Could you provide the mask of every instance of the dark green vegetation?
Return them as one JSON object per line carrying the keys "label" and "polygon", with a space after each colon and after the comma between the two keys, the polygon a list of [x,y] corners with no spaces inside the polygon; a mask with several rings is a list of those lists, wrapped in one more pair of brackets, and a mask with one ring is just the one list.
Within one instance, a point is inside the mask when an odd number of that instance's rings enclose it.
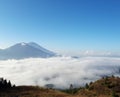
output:
{"label": "dark green vegetation", "polygon": [[10,89],[15,87],[15,85],[12,85],[9,79],[9,81],[5,80],[7,79],[0,78],[0,90],[2,91],[3,90]]}
{"label": "dark green vegetation", "polygon": [[[94,82],[92,82],[88,84],[85,85],[85,87],[79,88],[72,88],[65,90],[60,91],[58,90],[43,88],[35,86],[21,86],[15,87],[15,86],[13,87],[10,83],[10,81],[7,82],[8,86],[7,87],[3,89],[1,87],[0,92],[0,97],[120,97],[120,79],[119,77],[115,77],[114,76],[110,77],[105,77],[101,79]],[[6,83],[5,79],[3,82]]]}

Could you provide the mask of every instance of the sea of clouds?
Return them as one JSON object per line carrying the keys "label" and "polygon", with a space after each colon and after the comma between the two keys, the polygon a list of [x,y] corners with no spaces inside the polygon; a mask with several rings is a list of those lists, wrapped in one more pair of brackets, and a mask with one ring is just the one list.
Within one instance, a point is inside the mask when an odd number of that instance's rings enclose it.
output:
{"label": "sea of clouds", "polygon": [[41,58],[33,58],[18,60],[1,60],[0,63],[0,77],[3,77],[7,79],[11,80],[11,82],[17,85],[35,85],[44,86],[47,84],[54,84],[55,88],[69,88],[70,84],[73,84],[75,88],[76,87],[77,87],[85,85],[85,83],[97,80],[103,76],[110,75],[120,76],[120,58],[118,57],[112,58],[114,57],[82,57],[78,58],[66,57],[54,57],[50,58],[45,58],[47,59]]}

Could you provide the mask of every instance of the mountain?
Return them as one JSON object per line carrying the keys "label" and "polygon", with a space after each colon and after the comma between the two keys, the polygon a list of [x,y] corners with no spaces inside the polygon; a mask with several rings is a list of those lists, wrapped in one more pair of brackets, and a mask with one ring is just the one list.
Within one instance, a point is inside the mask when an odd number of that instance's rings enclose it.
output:
{"label": "mountain", "polygon": [[33,42],[31,42],[27,44],[29,44],[29,45],[41,50],[45,52],[50,54],[54,54],[54,53],[44,48],[37,44]]}
{"label": "mountain", "polygon": [[0,49],[0,60],[13,59],[17,59],[32,58],[40,58],[38,57],[42,58],[46,58],[50,57],[55,56],[55,53],[44,48],[33,42],[27,43],[21,42],[23,43],[19,43],[12,46],[8,48],[4,49]]}

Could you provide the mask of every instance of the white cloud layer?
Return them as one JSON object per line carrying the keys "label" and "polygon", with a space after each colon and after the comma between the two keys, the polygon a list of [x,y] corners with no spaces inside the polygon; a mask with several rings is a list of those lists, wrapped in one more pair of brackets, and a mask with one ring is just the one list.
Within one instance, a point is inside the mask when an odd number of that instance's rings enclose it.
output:
{"label": "white cloud layer", "polygon": [[0,76],[6,78],[10,80],[17,85],[38,85],[43,86],[47,84],[54,84],[56,88],[68,88],[70,84],[73,84],[75,86],[79,86],[83,85],[88,82],[93,81],[98,79],[102,76],[107,75],[111,75],[113,74],[117,76],[120,76],[120,58],[106,57],[83,57],[75,59],[76,58],[66,57],[54,57],[52,58],[43,59],[41,58],[32,58],[20,60],[12,60],[0,61]]}
{"label": "white cloud layer", "polygon": [[63,55],[75,56],[86,57],[90,56],[89,57],[91,56],[92,57],[120,57],[120,52],[118,51],[102,51],[88,50],[82,50],[76,51],[78,50],[74,51],[64,51],[66,50],[63,51],[57,52]]}

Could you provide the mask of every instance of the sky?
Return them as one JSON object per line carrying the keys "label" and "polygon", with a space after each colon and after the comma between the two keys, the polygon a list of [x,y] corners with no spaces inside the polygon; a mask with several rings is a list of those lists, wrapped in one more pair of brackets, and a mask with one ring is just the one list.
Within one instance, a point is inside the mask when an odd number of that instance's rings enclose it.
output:
{"label": "sky", "polygon": [[118,0],[0,0],[0,48],[5,48],[16,43],[23,42],[30,42],[32,41],[37,43],[46,48],[51,50],[60,52],[65,51],[78,51],[82,50],[107,51],[119,51],[120,49],[120,44],[119,46],[120,40],[120,1]]}

